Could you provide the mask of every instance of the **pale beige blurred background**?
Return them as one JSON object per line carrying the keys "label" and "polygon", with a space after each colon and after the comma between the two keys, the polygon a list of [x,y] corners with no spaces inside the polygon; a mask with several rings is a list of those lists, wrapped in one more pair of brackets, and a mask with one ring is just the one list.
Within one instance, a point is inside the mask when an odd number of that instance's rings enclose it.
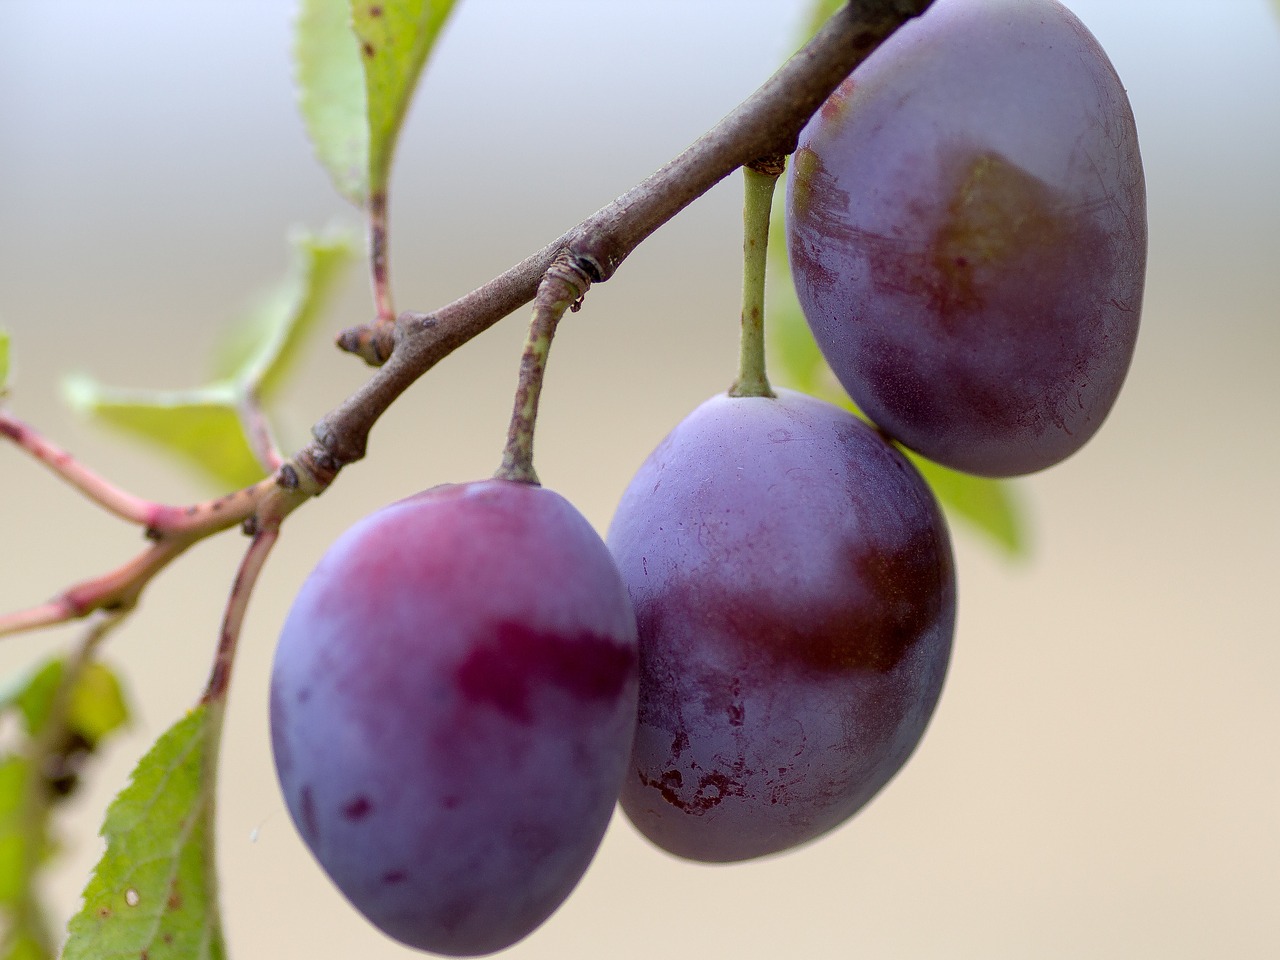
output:
{"label": "pale beige blurred background", "polygon": [[[837,835],[789,856],[728,869],[687,865],[657,853],[619,820],[577,894],[511,958],[1198,958],[1280,957],[1280,629],[1277,625],[1280,303],[1280,21],[1266,0],[1075,0],[1070,4],[1109,50],[1135,105],[1148,173],[1152,242],[1143,333],[1129,383],[1105,430],[1068,464],[1018,484],[1034,520],[1034,559],[1011,565],[959,529],[960,627],[948,685],[926,741],[896,782]],[[291,101],[288,2],[0,1],[0,318],[15,340],[14,410],[129,488],[156,499],[184,502],[209,492],[181,470],[81,425],[59,404],[58,378],[82,370],[122,384],[194,385],[217,327],[284,268],[289,225],[353,220],[312,160]],[[801,0],[464,0],[432,66],[406,133],[393,193],[394,278],[400,307],[429,309],[499,272],[657,167],[762,81],[789,47]],[[231,953],[240,958],[409,957],[342,903],[301,846],[276,791],[265,733],[266,675],[274,637],[295,588],[328,542],[361,514],[427,485],[490,473],[500,452],[524,315],[487,333],[413,389],[375,431],[369,458],[291,521],[252,606],[232,701],[220,803],[220,852]],[[603,529],[630,474],[666,429],[733,377],[739,275],[737,182],[714,191],[646,245],[564,325],[553,356],[539,443],[539,472]],[[68,812],[66,857],[51,892],[68,913],[100,848],[94,835],[103,807],[147,744],[196,698],[205,676],[221,606],[242,542],[232,534],[202,546],[164,576],[107,655],[131,676],[138,721]],[[0,448],[0,608],[28,605],[138,549],[135,532],[97,514],[12,451]],[[281,415],[292,442],[366,374],[319,340]],[[3,641],[0,666],[7,674],[73,637],[65,631]],[[358,272],[332,328],[364,319],[370,308]],[[539,139],[546,112],[574,119],[559,142]]]}

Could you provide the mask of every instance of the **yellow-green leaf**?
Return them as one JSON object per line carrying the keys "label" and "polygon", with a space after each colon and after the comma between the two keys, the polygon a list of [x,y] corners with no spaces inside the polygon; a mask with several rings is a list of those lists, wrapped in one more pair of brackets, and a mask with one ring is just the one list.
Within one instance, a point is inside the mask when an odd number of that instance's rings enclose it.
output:
{"label": "yellow-green leaf", "polygon": [[423,66],[456,0],[349,0],[351,17],[364,69],[369,133],[369,190],[372,197],[385,192],[399,131]]}
{"label": "yellow-green leaf", "polygon": [[301,113],[318,157],[341,194],[362,208],[373,195],[384,195],[399,131],[422,69],[456,0],[302,0],[296,26],[295,61]]}
{"label": "yellow-green leaf", "polygon": [[264,294],[239,323],[234,326],[215,350],[213,376],[215,381],[231,380],[257,392],[260,399],[267,400],[276,393],[294,367],[301,353],[300,347],[312,332],[336,292],[345,268],[355,254],[352,238],[339,234],[318,235],[298,232],[293,238],[294,256],[286,277],[273,289]]}
{"label": "yellow-green leaf", "polygon": [[102,831],[107,848],[85,889],[82,909],[71,921],[63,960],[220,960],[225,954],[218,904],[214,852],[214,768],[222,714],[201,705],[164,733],[139,763],[129,784],[110,805]]}
{"label": "yellow-green leaf", "polygon": [[103,423],[133,435],[181,458],[224,487],[244,487],[257,481],[266,473],[246,437],[242,412],[251,401],[257,406],[271,399],[298,362],[302,342],[311,333],[336,292],[344,268],[353,254],[351,239],[341,235],[299,234],[294,237],[295,255],[287,277],[257,305],[227,337],[215,356],[213,381],[193,390],[164,391],[107,387],[88,377],[71,378],[64,387],[70,405]]}
{"label": "yellow-green leaf", "polygon": [[364,70],[357,41],[351,26],[351,11],[347,0],[302,0],[296,22],[294,57],[300,111],[318,159],[331,177],[338,192],[358,206],[364,206],[369,194],[369,128],[367,117]]}
{"label": "yellow-green leaf", "polygon": [[238,412],[236,384],[226,381],[189,391],[150,391],[106,387],[87,377],[69,379],[64,388],[68,401],[73,407],[105,424],[143,439],[199,468],[222,486],[244,487],[260,479],[265,473],[245,438]]}
{"label": "yellow-green leaf", "polygon": [[953,518],[963,520],[973,529],[981,533],[1011,557],[1025,556],[1031,548],[1024,508],[1012,484],[956,471],[928,460],[908,450],[904,451],[916,466],[945,509]]}

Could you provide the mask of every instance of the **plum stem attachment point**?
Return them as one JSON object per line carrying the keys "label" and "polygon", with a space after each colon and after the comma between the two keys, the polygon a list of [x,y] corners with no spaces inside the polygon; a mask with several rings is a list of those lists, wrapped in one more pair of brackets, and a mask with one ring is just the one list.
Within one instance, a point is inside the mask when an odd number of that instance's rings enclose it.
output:
{"label": "plum stem attachment point", "polygon": [[560,320],[566,311],[579,309],[586,292],[591,286],[593,269],[590,263],[581,261],[570,252],[564,252],[553,261],[542,278],[534,302],[533,315],[522,357],[513,411],[501,465],[495,474],[496,478],[535,484],[539,483],[533,464],[533,444],[538,405],[551,343]]}
{"label": "plum stem attachment point", "polygon": [[772,204],[776,183],[785,166],[785,157],[771,156],[744,166],[744,254],[740,368],[738,378],[728,391],[732,397],[775,397],[766,375],[764,323],[766,266]]}

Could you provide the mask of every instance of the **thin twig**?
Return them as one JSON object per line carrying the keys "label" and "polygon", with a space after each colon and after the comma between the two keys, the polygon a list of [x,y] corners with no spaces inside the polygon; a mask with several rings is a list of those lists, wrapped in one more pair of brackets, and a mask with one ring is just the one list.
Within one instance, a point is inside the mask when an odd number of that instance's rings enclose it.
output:
{"label": "thin twig", "polygon": [[238,643],[251,594],[267,558],[279,535],[279,521],[258,530],[245,553],[231,590],[225,610],[214,661],[201,702],[206,704],[225,700]]}
{"label": "thin twig", "polygon": [[156,504],[125,492],[83,465],[70,454],[50,441],[29,425],[17,419],[6,411],[0,410],[0,436],[10,440],[19,448],[47,467],[59,477],[90,500],[109,512],[129,522],[143,526],[149,526]]}
{"label": "thin twig", "polygon": [[126,611],[135,606],[139,595],[152,578],[199,538],[184,537],[157,541],[125,564],[103,575],[74,585],[47,603],[25,610],[0,616],[0,637],[63,623],[84,617],[98,610],[113,612]]}

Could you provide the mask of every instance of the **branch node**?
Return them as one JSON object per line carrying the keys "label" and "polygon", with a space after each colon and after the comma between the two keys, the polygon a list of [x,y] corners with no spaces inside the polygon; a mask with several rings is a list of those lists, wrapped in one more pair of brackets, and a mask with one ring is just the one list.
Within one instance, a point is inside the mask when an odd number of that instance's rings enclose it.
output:
{"label": "branch node", "polygon": [[360,357],[370,366],[379,367],[386,363],[394,351],[396,340],[396,322],[387,320],[377,319],[371,323],[344,329],[335,340],[336,346],[342,350]]}
{"label": "branch node", "polygon": [[[299,452],[291,462],[296,480],[295,486],[284,488],[293,491],[297,491],[308,497],[318,496],[331,484],[343,465],[321,446],[314,443]],[[324,442],[318,439],[317,443]]]}

